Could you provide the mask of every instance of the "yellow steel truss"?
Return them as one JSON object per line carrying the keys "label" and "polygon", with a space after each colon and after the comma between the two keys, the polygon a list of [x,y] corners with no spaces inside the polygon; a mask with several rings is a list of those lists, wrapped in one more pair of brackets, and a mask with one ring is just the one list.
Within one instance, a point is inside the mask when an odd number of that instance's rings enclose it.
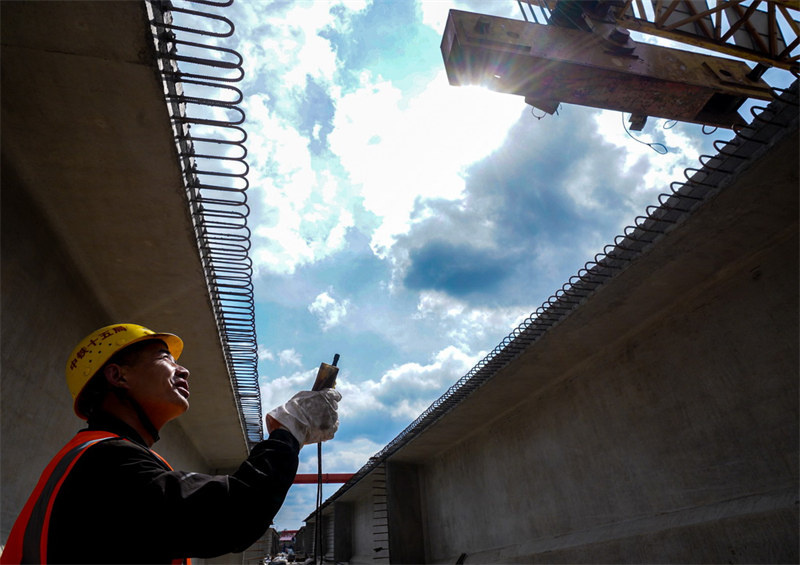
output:
{"label": "yellow steel truss", "polygon": [[[798,61],[800,54],[793,54],[800,43],[800,26],[797,21],[800,14],[800,0],[628,0],[618,1],[600,0],[597,5],[609,7],[608,14],[618,26],[631,30],[664,38],[767,65],[798,72]],[[573,3],[577,0],[521,0],[526,4],[538,6],[548,12],[554,11],[559,3]]]}

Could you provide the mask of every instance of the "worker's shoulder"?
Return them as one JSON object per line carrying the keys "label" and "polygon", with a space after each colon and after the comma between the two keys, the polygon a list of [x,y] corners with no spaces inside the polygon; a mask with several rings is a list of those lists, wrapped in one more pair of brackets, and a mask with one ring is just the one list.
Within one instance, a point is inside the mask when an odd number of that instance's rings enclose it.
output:
{"label": "worker's shoulder", "polygon": [[118,436],[114,436],[100,440],[90,446],[82,456],[79,462],[85,465],[91,464],[95,465],[100,464],[113,465],[130,463],[136,461],[156,463],[159,467],[163,465],[160,459],[150,449],[130,439]]}

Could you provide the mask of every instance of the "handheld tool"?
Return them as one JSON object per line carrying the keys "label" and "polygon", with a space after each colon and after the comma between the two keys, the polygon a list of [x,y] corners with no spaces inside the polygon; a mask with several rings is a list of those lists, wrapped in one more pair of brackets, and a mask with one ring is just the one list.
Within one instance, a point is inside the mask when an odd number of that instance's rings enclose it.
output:
{"label": "handheld tool", "polygon": [[340,356],[337,352],[334,356],[332,364],[321,363],[320,367],[311,391],[318,391],[327,388],[335,388],[336,379],[339,369],[337,365]]}
{"label": "handheld tool", "polygon": [[[322,489],[322,443],[317,443],[317,450],[318,471],[317,478],[317,489],[315,531],[314,556],[314,563],[320,563],[323,555],[322,550],[323,530],[321,521]],[[311,391],[318,391],[327,388],[335,388],[336,380],[339,369],[337,366],[340,355],[336,353],[331,364],[321,363],[313,386]]]}

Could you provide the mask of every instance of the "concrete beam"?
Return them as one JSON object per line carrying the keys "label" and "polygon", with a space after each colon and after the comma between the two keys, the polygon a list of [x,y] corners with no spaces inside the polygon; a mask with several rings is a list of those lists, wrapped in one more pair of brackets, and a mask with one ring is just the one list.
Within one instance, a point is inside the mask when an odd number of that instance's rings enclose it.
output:
{"label": "concrete beam", "polygon": [[[179,334],[187,344],[182,361],[191,371],[191,409],[178,424],[211,470],[232,470],[246,457],[247,449],[190,220],[175,147],[143,2],[5,2],[0,3],[2,34],[2,153],[5,164],[14,169],[14,190],[25,191],[59,242],[60,251],[85,286],[84,299],[85,317],[69,320],[56,302],[43,315],[43,324],[64,327],[58,342],[47,343],[56,367],[82,337],[100,326],[124,320]],[[43,266],[56,260],[53,247],[37,248],[36,259]],[[38,226],[27,223],[15,234],[3,232],[4,238],[28,237]],[[21,322],[3,316],[3,339]],[[49,379],[57,375],[36,375],[37,379]]]}

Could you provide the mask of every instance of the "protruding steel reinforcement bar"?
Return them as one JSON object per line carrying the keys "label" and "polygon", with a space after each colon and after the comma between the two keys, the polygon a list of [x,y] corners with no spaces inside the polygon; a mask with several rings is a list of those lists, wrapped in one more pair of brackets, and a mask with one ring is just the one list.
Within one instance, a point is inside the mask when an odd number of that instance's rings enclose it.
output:
{"label": "protruding steel reinforcement bar", "polygon": [[[189,0],[207,8],[194,10],[177,7],[168,0],[145,0],[162,80],[198,247],[246,443],[250,448],[263,439],[260,389],[258,383],[254,296],[252,280],[253,265],[249,255],[251,235],[246,221],[250,211],[247,204],[248,172],[246,141],[247,133],[241,126],[245,120],[244,111],[238,106],[243,100],[242,91],[232,85],[244,77],[242,56],[234,50],[218,46],[217,42],[233,35],[235,28],[232,20],[208,10],[228,7],[233,1]],[[180,26],[173,21],[176,17],[181,20]]]}

